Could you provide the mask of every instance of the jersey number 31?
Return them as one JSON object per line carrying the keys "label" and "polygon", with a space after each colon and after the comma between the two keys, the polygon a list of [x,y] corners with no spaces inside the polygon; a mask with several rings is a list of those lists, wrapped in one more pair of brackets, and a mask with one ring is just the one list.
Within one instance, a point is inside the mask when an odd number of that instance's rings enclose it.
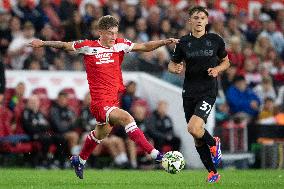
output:
{"label": "jersey number 31", "polygon": [[209,114],[210,111],[212,107],[210,104],[205,101],[203,101],[201,107],[199,108],[207,113],[205,114]]}

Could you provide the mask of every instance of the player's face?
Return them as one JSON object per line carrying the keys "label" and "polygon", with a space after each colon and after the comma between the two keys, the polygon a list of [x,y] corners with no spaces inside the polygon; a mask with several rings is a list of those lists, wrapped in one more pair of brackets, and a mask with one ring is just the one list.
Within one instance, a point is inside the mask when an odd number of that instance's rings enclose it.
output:
{"label": "player's face", "polygon": [[118,27],[115,27],[111,28],[107,30],[100,30],[99,32],[100,36],[100,40],[102,44],[103,45],[108,47],[112,47],[115,43],[116,37],[117,39],[118,31]]}
{"label": "player's face", "polygon": [[208,19],[207,15],[203,12],[195,12],[189,19],[190,25],[191,23],[192,30],[197,31],[195,32],[200,32],[205,31],[205,27],[208,23]]}

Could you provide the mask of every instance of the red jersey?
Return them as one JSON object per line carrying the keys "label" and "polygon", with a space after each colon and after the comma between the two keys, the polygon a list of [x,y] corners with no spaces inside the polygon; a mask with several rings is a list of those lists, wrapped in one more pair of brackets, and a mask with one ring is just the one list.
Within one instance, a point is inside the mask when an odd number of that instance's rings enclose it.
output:
{"label": "red jersey", "polygon": [[91,97],[93,105],[104,102],[118,101],[118,93],[124,90],[124,87],[122,77],[121,66],[124,56],[124,54],[130,52],[135,44],[128,40],[120,38],[117,38],[113,47],[108,47],[102,46],[98,40],[93,40],[74,41],[73,46],[74,50],[84,55],[84,60]]}

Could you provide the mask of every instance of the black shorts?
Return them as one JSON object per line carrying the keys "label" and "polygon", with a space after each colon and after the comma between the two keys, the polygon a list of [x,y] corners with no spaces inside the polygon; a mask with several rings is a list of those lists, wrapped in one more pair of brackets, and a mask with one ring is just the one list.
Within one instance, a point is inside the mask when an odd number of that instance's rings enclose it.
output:
{"label": "black shorts", "polygon": [[183,97],[183,105],[185,116],[187,123],[189,122],[190,118],[194,115],[195,115],[203,119],[206,124],[207,120],[207,119],[215,102],[216,98],[214,97],[205,96],[203,97],[198,97],[194,98],[188,97]]}

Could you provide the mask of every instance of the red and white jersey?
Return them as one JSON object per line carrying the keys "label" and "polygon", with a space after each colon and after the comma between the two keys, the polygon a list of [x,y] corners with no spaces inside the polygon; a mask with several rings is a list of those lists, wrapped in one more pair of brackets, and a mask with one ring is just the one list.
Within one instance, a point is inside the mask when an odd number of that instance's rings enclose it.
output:
{"label": "red and white jersey", "polygon": [[131,41],[121,38],[117,38],[113,47],[109,48],[109,47],[102,46],[98,40],[88,40],[76,41],[72,44],[75,51],[84,55],[84,62],[86,70],[89,87],[93,105],[103,102],[116,101],[118,98],[118,93],[124,90],[124,87],[122,78],[121,65],[125,54],[131,51],[134,45]]}

